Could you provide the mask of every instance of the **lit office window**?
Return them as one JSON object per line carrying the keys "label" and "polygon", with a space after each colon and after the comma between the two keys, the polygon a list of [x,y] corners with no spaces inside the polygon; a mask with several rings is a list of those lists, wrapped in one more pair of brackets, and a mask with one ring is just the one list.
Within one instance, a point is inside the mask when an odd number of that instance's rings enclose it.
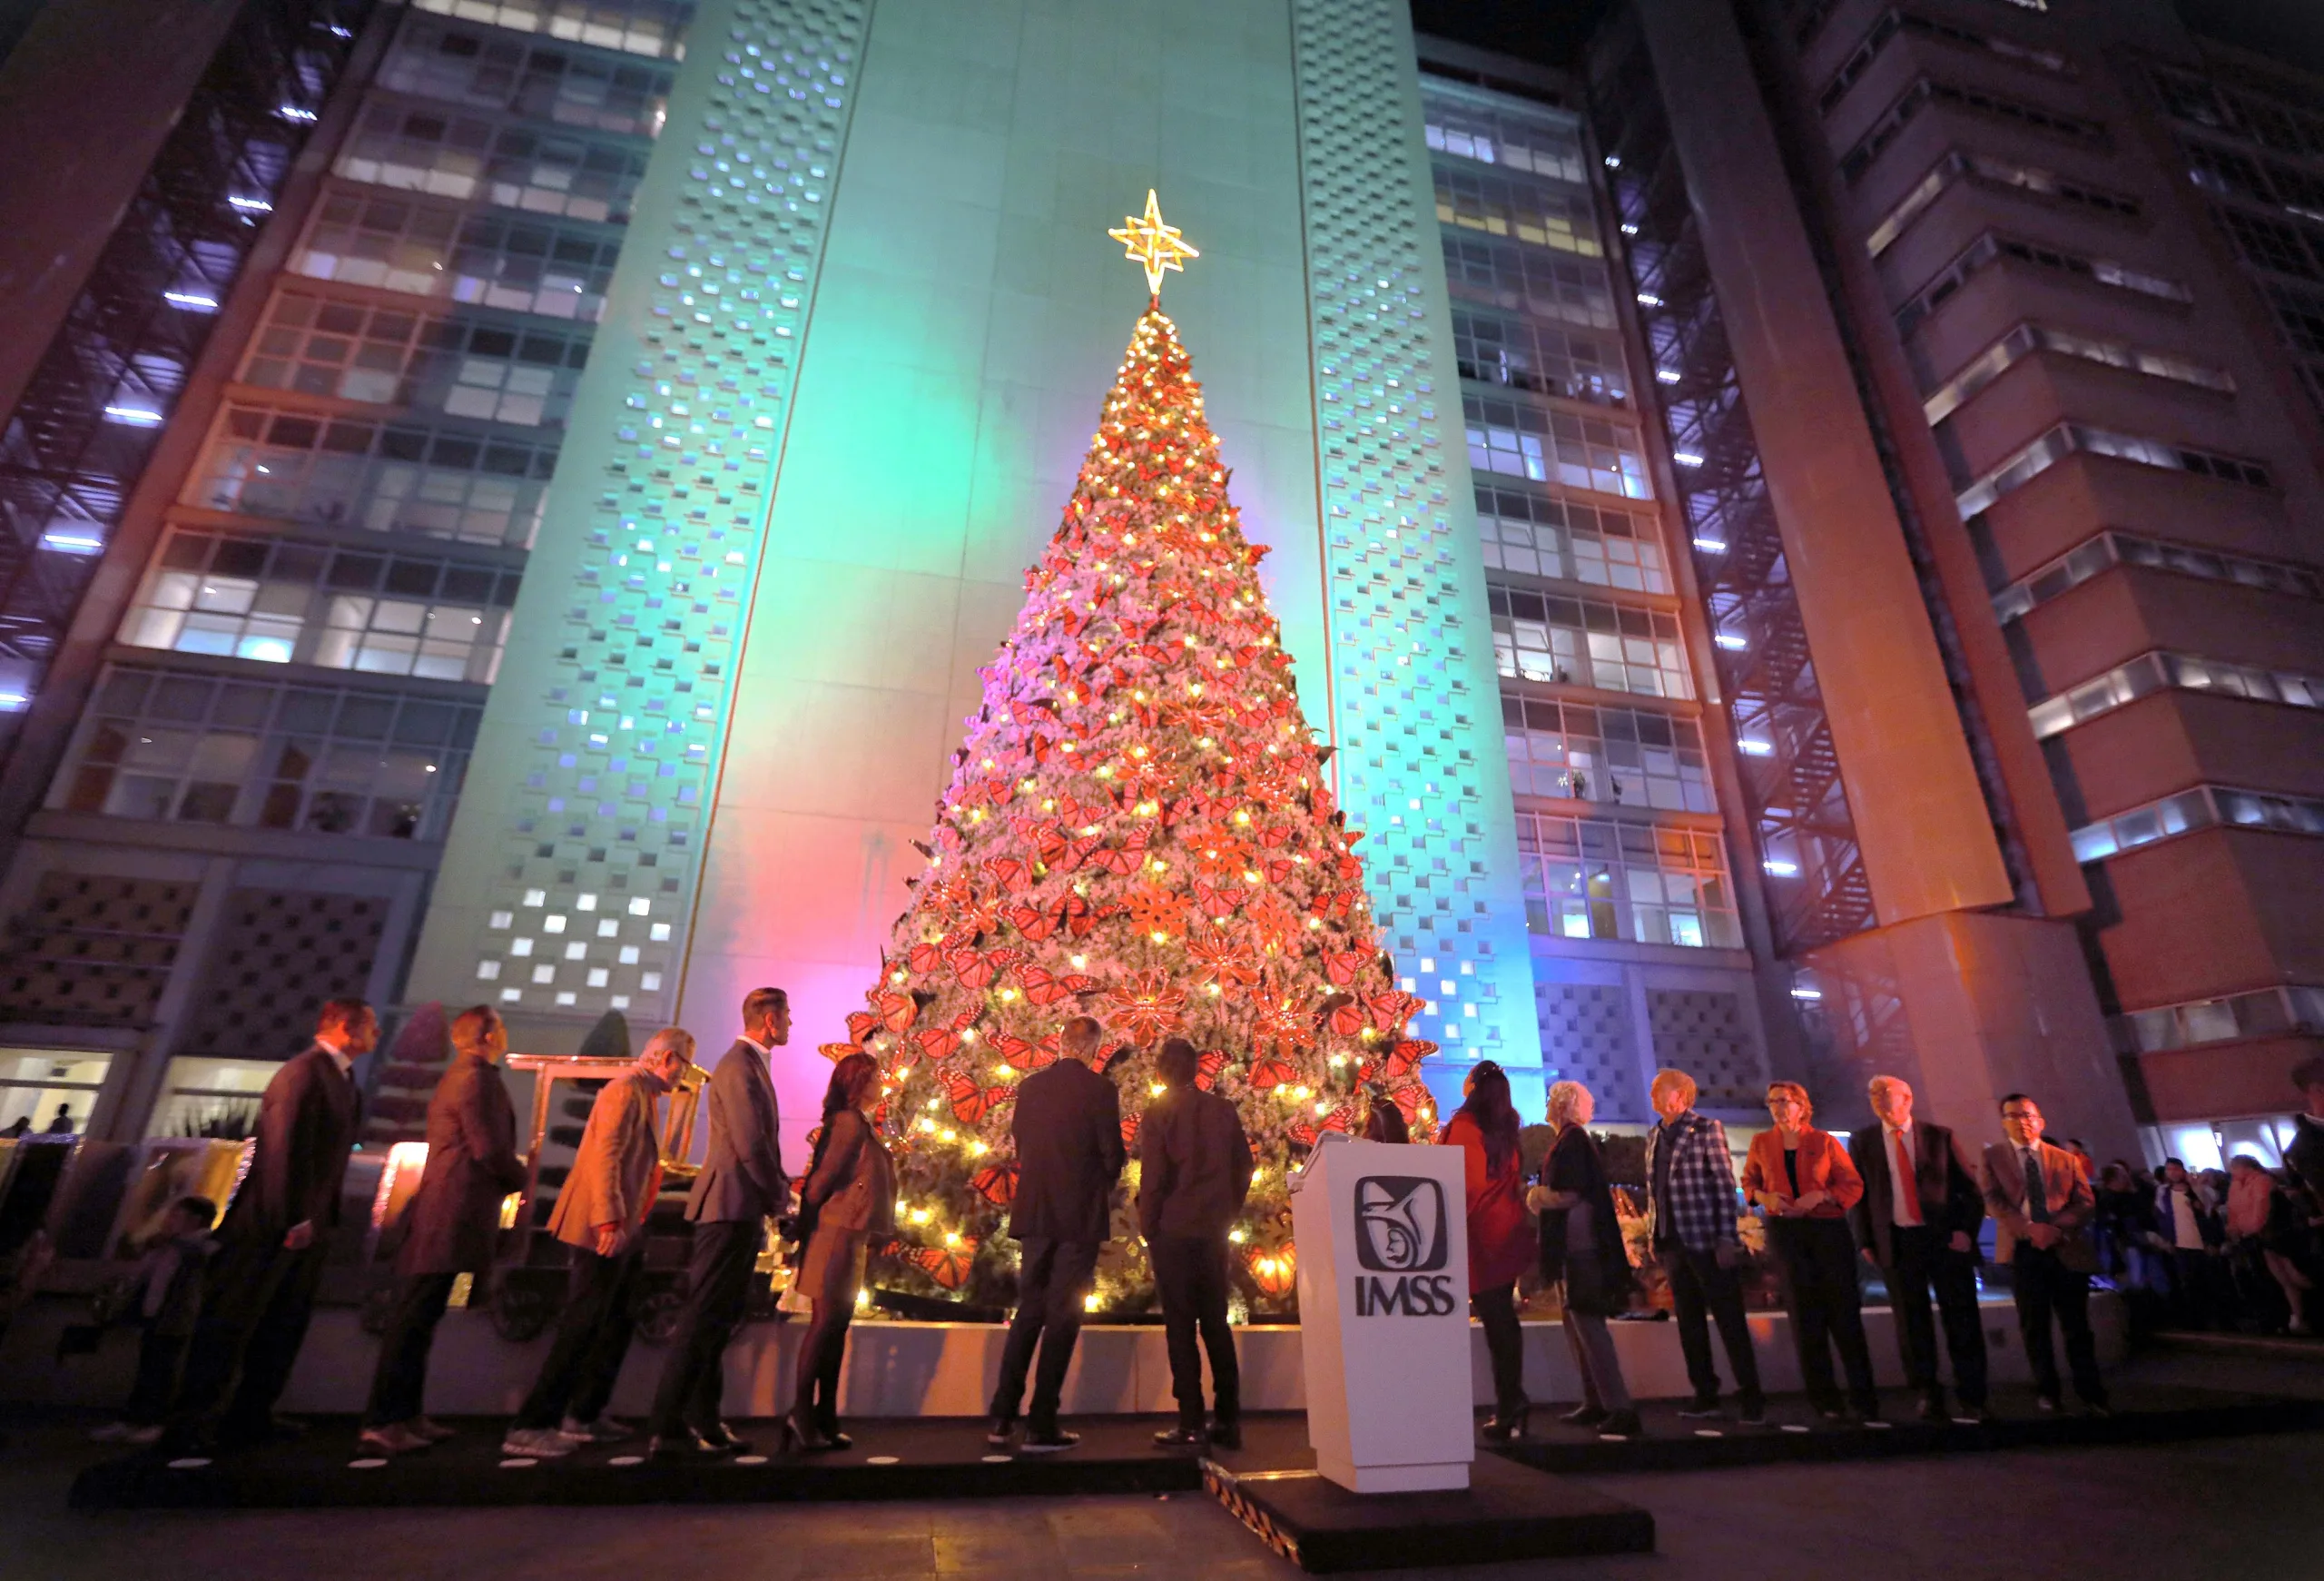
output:
{"label": "lit office window", "polygon": [[1555,937],[1739,949],[1742,940],[1719,838],[1714,832],[1521,812],[1516,820],[1529,929]]}
{"label": "lit office window", "polygon": [[369,307],[296,291],[279,291],[242,366],[241,382],[261,388],[423,410],[517,426],[563,429],[591,344],[586,331],[555,325],[449,318],[399,308]]}
{"label": "lit office window", "polygon": [[433,839],[444,836],[474,738],[481,707],[426,697],[179,674],[125,665],[113,667],[101,681],[51,796],[54,810],[126,818],[218,824],[381,838]]}
{"label": "lit office window", "polygon": [[1481,301],[1501,308],[1604,330],[1617,328],[1612,301],[1603,265],[1508,242],[1447,233],[1441,239],[1449,287],[1453,297]]}
{"label": "lit office window", "polygon": [[1433,151],[1579,184],[1589,180],[1581,145],[1578,119],[1570,125],[1553,125],[1541,119],[1513,116],[1464,103],[1456,104],[1431,92],[1423,80],[1424,139]]}
{"label": "lit office window", "polygon": [[1676,618],[1664,612],[1540,594],[1521,588],[1488,585],[1499,674],[1510,677],[1683,699],[1694,697]]}
{"label": "lit office window", "polygon": [[367,105],[335,169],[350,181],[596,222],[626,222],[650,147],[635,141],[615,142],[447,113],[438,107],[376,101]]}
{"label": "lit office window", "polygon": [[1961,371],[1925,398],[1925,420],[1935,426],[2016,363],[2043,351],[2227,394],[2235,392],[2235,382],[2226,371],[2174,354],[2039,324],[2019,324],[1968,362]]}
{"label": "lit office window", "polygon": [[1964,520],[1984,510],[2070,455],[2083,452],[2260,489],[2272,488],[2271,475],[2257,462],[2138,436],[2124,435],[2076,424],[2060,424],[2036,439],[1957,497],[1956,505]]}
{"label": "lit office window", "polygon": [[2305,708],[2324,708],[2324,678],[2187,655],[2156,651],[2148,653],[2033,706],[2029,712],[2036,738],[2047,738],[2160,690],[2175,689],[2211,693]]}
{"label": "lit office window", "polygon": [[2120,563],[2311,598],[2324,598],[2324,579],[2314,568],[2260,559],[2109,530],[2078,546],[1993,596],[1997,618],[2007,623]]}
{"label": "lit office window", "polygon": [[234,405],[225,410],[211,445],[187,482],[184,503],[208,509],[381,532],[403,532],[475,542],[529,547],[537,529],[556,450],[465,431],[439,430]]}
{"label": "lit office window", "polygon": [[1512,177],[1436,165],[1432,170],[1439,222],[1586,257],[1602,257],[1603,248],[1596,234],[1591,201],[1588,194]]}
{"label": "lit office window", "polygon": [[1506,752],[1515,794],[1680,812],[1712,813],[1718,810],[1698,723],[1649,711],[1504,693],[1502,699]]}
{"label": "lit office window", "polygon": [[1668,594],[1673,590],[1655,521],[1619,509],[1511,488],[1478,484],[1474,492],[1485,566],[1492,570],[1576,581],[1631,591]]}
{"label": "lit office window", "polygon": [[424,557],[339,550],[277,539],[250,539],[181,530],[173,533],[149,572],[120,633],[124,645],[485,684],[495,677],[517,582],[517,572]]}
{"label": "lit office window", "polygon": [[1627,380],[1620,344],[1610,338],[1521,318],[1508,319],[1458,309],[1452,313],[1457,368],[1462,378],[1599,404],[1624,405],[1628,402]]}
{"label": "lit office window", "polygon": [[291,260],[291,271],[308,276],[517,311],[590,322],[601,318],[620,242],[618,236],[455,208],[417,199],[336,191],[326,196]]}
{"label": "lit office window", "polygon": [[597,47],[653,57],[683,58],[684,33],[694,9],[690,0],[619,0],[612,5],[601,0],[409,0],[415,9],[485,23],[516,32],[538,33]]}
{"label": "lit office window", "polygon": [[517,40],[491,30],[415,16],[406,22],[379,74],[379,82],[390,91],[517,114],[565,125],[652,137],[663,124],[672,75],[668,68],[613,61],[554,42]]}
{"label": "lit office window", "polygon": [[1651,499],[1652,493],[1637,432],[1627,424],[1464,394],[1462,403],[1471,466],[1480,469],[1636,499]]}

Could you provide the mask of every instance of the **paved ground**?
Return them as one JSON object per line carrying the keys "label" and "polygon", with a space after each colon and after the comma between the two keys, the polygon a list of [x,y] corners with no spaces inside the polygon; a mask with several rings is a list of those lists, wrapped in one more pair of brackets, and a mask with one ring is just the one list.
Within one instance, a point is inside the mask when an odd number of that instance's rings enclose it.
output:
{"label": "paved ground", "polygon": [[[0,1578],[9,1581],[142,1581],[142,1577],[232,1577],[236,1581],[870,1581],[888,1577],[1056,1581],[1139,1576],[1272,1581],[1301,1573],[1265,1552],[1217,1507],[1193,1496],[948,1504],[644,1510],[312,1511],[240,1515],[74,1515],[63,1507],[66,1483],[89,1456],[78,1418],[14,1424],[0,1466]],[[2324,1574],[2324,1434],[2297,1434],[2132,1448],[1995,1453],[1957,1457],[1593,1478],[1594,1486],[1651,1508],[1660,1529],[1657,1556],[1458,1571],[1478,1581],[1516,1576],[1896,1581],[1944,1578],[2295,1581]],[[2142,1377],[2324,1397],[2324,1362],[2258,1357],[2166,1357],[2136,1364]]]}

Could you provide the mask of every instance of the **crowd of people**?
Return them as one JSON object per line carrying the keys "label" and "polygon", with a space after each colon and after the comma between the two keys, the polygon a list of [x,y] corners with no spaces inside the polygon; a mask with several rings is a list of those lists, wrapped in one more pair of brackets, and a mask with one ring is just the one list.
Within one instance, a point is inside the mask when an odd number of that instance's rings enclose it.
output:
{"label": "crowd of people", "polygon": [[[1923,1418],[1987,1417],[1987,1357],[1976,1282],[1983,1221],[1995,1220],[1994,1261],[2006,1267],[2041,1410],[2062,1410],[2066,1377],[2085,1411],[2108,1412],[2087,1307],[2093,1278],[2173,1309],[2181,1323],[2213,1324],[2273,1294],[2291,1331],[2305,1332],[2324,1212],[2324,1060],[2296,1073],[2309,1101],[2280,1178],[2249,1156],[2209,1180],[2170,1160],[2158,1176],[2049,1141],[2039,1102],[2014,1092],[2000,1102],[2001,1141],[1974,1155],[1951,1128],[1916,1114],[1909,1083],[1883,1074],[1867,1090],[1876,1122],[1841,1139],[1817,1128],[1806,1089],[1778,1081],[1738,1181],[1722,1123],[1696,1111],[1697,1083],[1676,1069],[1654,1076],[1643,1192],[1649,1256],[1667,1278],[1692,1397],[1679,1414],[1698,1422],[1725,1416],[1712,1329],[1717,1328],[1740,1421],[1763,1424],[1768,1411],[1744,1309],[1741,1212],[1757,1210],[1777,1263],[1812,1408],[1832,1422],[1881,1426],[1856,1265],[1871,1264],[1887,1288],[1904,1371]],[[707,1078],[707,1154],[684,1199],[692,1240],[684,1299],[654,1396],[645,1453],[654,1459],[733,1456],[751,1448],[722,1418],[723,1353],[743,1318],[770,1226],[789,1216],[802,1253],[784,1305],[807,1314],[780,1452],[845,1448],[836,1397],[870,1253],[894,1232],[895,1165],[873,1120],[883,1092],[876,1060],[857,1052],[834,1062],[803,1179],[785,1173],[769,1057],[792,1030],[784,991],[762,987],[741,1006],[743,1029]],[[264,1091],[249,1170],[222,1219],[200,1197],[175,1202],[124,1298],[145,1332],[125,1418],[99,1435],[182,1454],[213,1454],[301,1431],[275,1410],[307,1330],[358,1128],[353,1062],[377,1044],[378,1017],[359,1000],[325,1004],[310,1047],[282,1067]],[[1472,1067],[1440,1141],[1463,1151],[1472,1307],[1490,1354],[1495,1405],[1483,1436],[1506,1442],[1529,1430],[1517,1286],[1530,1273],[1556,1287],[1583,1398],[1563,1421],[1615,1438],[1641,1431],[1607,1322],[1631,1309],[1639,1284],[1586,1086],[1561,1080],[1546,1095],[1553,1143],[1529,1181],[1507,1073],[1485,1060]],[[1061,1057],[1019,1084],[1012,1123],[1019,1174],[1007,1231],[1021,1247],[1018,1297],[988,1414],[990,1443],[1044,1454],[1078,1442],[1059,1421],[1062,1392],[1128,1156],[1116,1084],[1095,1070],[1103,1028],[1082,1016],[1061,1027]],[[672,1026],[599,1090],[546,1228],[568,1250],[567,1287],[551,1347],[501,1446],[507,1455],[549,1458],[635,1434],[606,1413],[633,1334],[647,1216],[663,1186],[658,1101],[687,1081],[695,1040]],[[452,1435],[423,1409],[429,1351],[458,1279],[491,1273],[503,1201],[528,1179],[500,1065],[509,1040],[498,1012],[480,1004],[450,1022],[451,1059],[428,1106],[426,1171],[401,1224],[388,1316],[359,1438],[369,1453],[409,1455]],[[1239,1376],[1229,1320],[1228,1237],[1247,1197],[1255,1161],[1235,1104],[1202,1087],[1193,1045],[1169,1040],[1138,1129],[1137,1215],[1160,1298],[1179,1419],[1155,1440],[1171,1449],[1240,1443]],[[1409,1141],[1403,1112],[1376,1095],[1361,1127],[1366,1141]]]}

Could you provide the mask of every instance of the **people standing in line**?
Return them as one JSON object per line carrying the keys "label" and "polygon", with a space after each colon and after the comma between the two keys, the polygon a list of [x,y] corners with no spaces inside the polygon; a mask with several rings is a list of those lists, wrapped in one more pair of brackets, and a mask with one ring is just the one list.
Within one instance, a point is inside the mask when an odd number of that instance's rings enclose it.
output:
{"label": "people standing in line", "polygon": [[607,1082],[594,1102],[574,1163],[555,1203],[547,1229],[572,1250],[566,1299],[549,1352],[502,1446],[504,1454],[529,1458],[564,1456],[583,1444],[614,1442],[630,1436],[630,1428],[604,1416],[634,1332],[632,1309],[643,1265],[644,1225],[658,1191],[662,1170],[657,1109],[660,1099],[680,1084],[692,1064],[695,1040],[681,1028],[658,1030],[647,1042],[632,1068]]}
{"label": "people standing in line", "polygon": [[1683,1072],[1665,1068],[1653,1077],[1649,1097],[1659,1120],[1648,1140],[1647,1163],[1649,1189],[1650,1244],[1669,1275],[1681,1344],[1694,1399],[1678,1414],[1691,1420],[1720,1417],[1718,1376],[1712,1359],[1709,1324],[1715,1319],[1735,1382],[1741,1419],[1748,1426],[1765,1424],[1765,1402],[1744,1309],[1738,1270],[1743,1260],[1738,1228],[1737,1185],[1722,1123],[1693,1111],[1698,1084]]}
{"label": "people standing in line", "polygon": [[1527,1195],[1527,1206],[1539,1214],[1541,1272],[1545,1282],[1561,1287],[1565,1337],[1584,1391],[1580,1408],[1560,1418],[1571,1426],[1595,1429],[1601,1438],[1621,1439],[1638,1437],[1643,1429],[1622,1373],[1606,1319],[1626,1309],[1634,1282],[1600,1147],[1587,1128],[1594,1114],[1594,1097],[1581,1082],[1560,1081],[1547,1093],[1547,1122],[1557,1132],[1540,1182]]}
{"label": "people standing in line", "polygon": [[1915,1118],[1913,1089],[1898,1077],[1879,1074],[1868,1083],[1868,1100],[1879,1124],[1853,1131],[1847,1148],[1865,1193],[1849,1213],[1861,1254],[1878,1268],[1886,1285],[1907,1384],[1921,1396],[1917,1415],[1924,1420],[1943,1419],[1947,1411],[1936,1359],[1936,1327],[1930,1311],[1932,1291],[1952,1364],[1954,1388],[1965,1417],[1987,1419],[1987,1356],[1976,1290],[1977,1237],[1986,1209],[1977,1171],[1949,1127]]}
{"label": "people standing in line", "polygon": [[1387,1092],[1376,1087],[1368,1090],[1365,1113],[1360,1137],[1364,1141],[1393,1144],[1405,1144],[1410,1142],[1410,1129],[1401,1108]]}
{"label": "people standing in line", "polygon": [[[1235,1103],[1197,1085],[1198,1054],[1191,1042],[1172,1037],[1157,1054],[1157,1073],[1167,1089],[1145,1105],[1137,1136],[1140,1176],[1137,1214],[1159,1293],[1178,1419],[1176,1427],[1154,1434],[1157,1446],[1168,1448],[1240,1448],[1239,1368],[1228,1317],[1228,1236],[1247,1196],[1255,1161]],[[1202,1370],[1203,1352],[1209,1358],[1215,1408],[1206,1427]]]}
{"label": "people standing in line", "polygon": [[2276,1283],[2289,1311],[2289,1333],[2308,1335],[2307,1298],[2313,1282],[2298,1265],[2294,1255],[2305,1240],[2303,1219],[2287,1191],[2256,1157],[2241,1153],[2230,1161],[2230,1187],[2225,1220],[2230,1246]]}
{"label": "people standing in line", "polygon": [[786,1448],[817,1452],[847,1448],[852,1440],[840,1429],[836,1403],[849,1329],[863,1283],[869,1246],[893,1233],[896,1183],[892,1160],[872,1118],[882,1101],[878,1062],[869,1053],[854,1052],[837,1061],[822,1104],[821,1123],[802,1191],[800,1232],[804,1252],[793,1289],[812,1303],[812,1316],[798,1351],[793,1407],[783,1427]]}
{"label": "people standing in line", "polygon": [[1523,1335],[1515,1307],[1517,1280],[1538,1259],[1538,1240],[1527,1214],[1520,1142],[1521,1125],[1506,1074],[1496,1062],[1484,1059],[1471,1068],[1463,1082],[1463,1102],[1444,1128],[1442,1143],[1463,1149],[1471,1308],[1484,1330],[1495,1398],[1495,1411],[1481,1429],[1488,1441],[1507,1442],[1524,1436],[1530,1405],[1523,1388]]}
{"label": "people standing in line", "polygon": [[724,1351],[747,1313],[752,1280],[764,1241],[766,1220],[786,1210],[791,1190],[783,1170],[778,1140],[779,1112],[770,1069],[771,1050],[788,1042],[790,1014],[785,990],[763,986],[749,993],[742,1005],[743,1033],[721,1059],[707,1085],[708,1143],[704,1164],[689,1192],[684,1214],[692,1223],[688,1292],[663,1368],[650,1418],[650,1454],[737,1454],[750,1448],[722,1419]]}
{"label": "people standing in line", "polygon": [[407,1210],[404,1239],[396,1257],[396,1283],[359,1438],[362,1448],[390,1456],[422,1448],[454,1435],[424,1415],[424,1390],[431,1344],[459,1274],[487,1278],[494,1263],[503,1201],[526,1184],[527,1170],[516,1151],[516,1117],[499,1067],[509,1041],[498,1011],[480,1004],[460,1013],[448,1027],[453,1057],[429,1101],[427,1129],[427,1161],[420,1187]]}
{"label": "people standing in line", "polygon": [[[1862,1180],[1839,1140],[1812,1125],[1813,1105],[1804,1086],[1779,1081],[1768,1086],[1766,1099],[1774,1127],[1753,1137],[1742,1181],[1746,1199],[1759,1204],[1782,1269],[1791,1328],[1804,1381],[1813,1407],[1827,1420],[1878,1421],[1879,1406],[1863,1321],[1854,1241],[1846,1216],[1865,1194]],[[1831,1355],[1837,1348],[1848,1387],[1845,1402],[1834,1381]]]}
{"label": "people standing in line", "polygon": [[1010,1442],[1037,1344],[1039,1357],[1021,1448],[1031,1454],[1068,1450],[1079,1438],[1058,1425],[1062,1387],[1083,1319],[1098,1251],[1108,1238],[1113,1191],[1127,1161],[1116,1085],[1093,1069],[1103,1031],[1096,1020],[1078,1016],[1066,1023],[1059,1038],[1063,1057],[1023,1080],[1018,1091],[1011,1127],[1019,1171],[1009,1233],[1021,1243],[1018,1305],[1005,1340],[999,1378],[990,1406],[988,1441],[999,1448]]}
{"label": "people standing in line", "polygon": [[2093,1189],[2077,1155],[2043,1141],[2044,1119],[2035,1100],[2014,1092],[2002,1100],[2001,1114],[2006,1140],[1984,1149],[1984,1194],[1987,1209],[1997,1222],[1995,1262],[2011,1268],[2021,1337],[2034,1378],[2039,1408],[2051,1413],[2062,1408],[2062,1385],[2053,1345],[2052,1319],[2063,1332],[2075,1392],[2093,1416],[2110,1415],[2087,1309],[2090,1279],[2097,1261],[2086,1230],[2096,1210]]}
{"label": "people standing in line", "polygon": [[2156,1244],[2171,1260],[2174,1321],[2186,1328],[2207,1329],[2223,1319],[2218,1288],[2218,1250],[2223,1245],[2225,1233],[2216,1197],[2188,1170],[2181,1159],[2166,1158],[2155,1197]]}
{"label": "people standing in line", "polygon": [[275,1072],[261,1097],[251,1160],[227,1212],[164,1443],[178,1455],[251,1445],[304,1430],[272,1414],[306,1335],[332,1230],[340,1222],[341,1189],[357,1131],[359,1102],[350,1066],[378,1042],[378,1020],[360,999],[337,999],[322,1005],[312,1045]]}
{"label": "people standing in line", "polygon": [[126,1300],[128,1312],[142,1327],[136,1376],[121,1419],[98,1428],[90,1434],[92,1441],[147,1445],[160,1439],[203,1299],[206,1265],[218,1248],[209,1233],[219,1217],[215,1203],[201,1196],[186,1196],[174,1202],[165,1216],[161,1234],[142,1256]]}

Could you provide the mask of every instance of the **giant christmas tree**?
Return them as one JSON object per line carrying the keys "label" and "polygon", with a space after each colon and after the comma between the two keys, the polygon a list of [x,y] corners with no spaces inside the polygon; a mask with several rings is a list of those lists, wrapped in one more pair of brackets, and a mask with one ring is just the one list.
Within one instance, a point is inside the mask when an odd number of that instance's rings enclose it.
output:
{"label": "giant christmas tree", "polygon": [[[1015,1250],[1002,1233],[1015,1178],[1009,1127],[1014,1082],[1055,1058],[1063,1021],[1085,1013],[1105,1023],[1106,1072],[1121,1086],[1126,1138],[1133,1138],[1160,1042],[1178,1034],[1204,1051],[1202,1082],[1236,1102],[1258,1157],[1251,1200],[1235,1236],[1246,1299],[1259,1311],[1286,1304],[1294,1283],[1285,1171],[1322,1131],[1351,1126],[1364,1086],[1384,1089],[1420,1129],[1433,1122],[1418,1065],[1435,1046],[1402,1036],[1420,1001],[1401,990],[1375,934],[1353,832],[1336,809],[1256,572],[1265,549],[1244,538],[1187,353],[1158,304],[1159,274],[1193,252],[1162,222],[1151,193],[1146,216],[1113,232],[1147,268],[1151,291],[1059,528],[1026,580],[1027,604],[983,677],[984,692],[881,971],[834,1057],[862,1046],[878,1055],[889,1079],[883,1125],[897,1152],[902,1212],[875,1285],[1003,1299]],[[1097,1307],[1137,1306],[1150,1285],[1127,1215],[1100,1262]]]}

